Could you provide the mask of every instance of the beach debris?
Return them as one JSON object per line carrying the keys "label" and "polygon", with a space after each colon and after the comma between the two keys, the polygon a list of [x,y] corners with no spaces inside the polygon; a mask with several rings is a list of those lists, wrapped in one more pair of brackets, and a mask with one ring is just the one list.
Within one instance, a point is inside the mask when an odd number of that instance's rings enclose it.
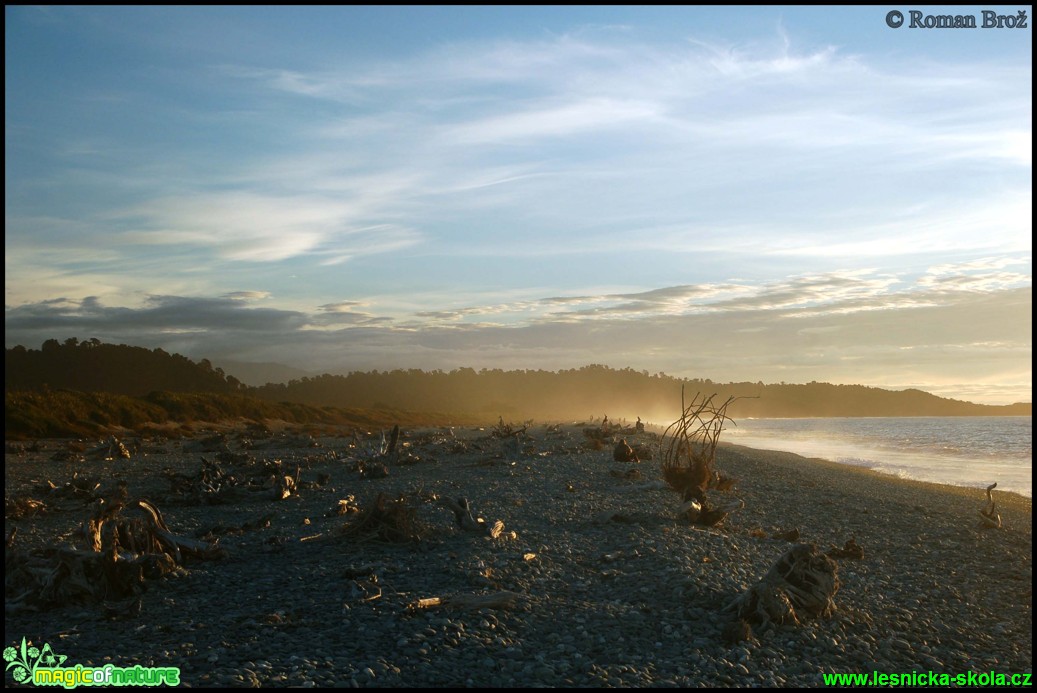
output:
{"label": "beach debris", "polygon": [[363,603],[373,601],[382,597],[382,589],[378,582],[378,575],[373,572],[365,576],[358,576],[350,580],[350,601]]}
{"label": "beach debris", "polygon": [[341,499],[325,513],[324,517],[329,517],[340,516],[360,511],[360,508],[357,506],[355,496],[349,494],[345,499]]}
{"label": "beach debris", "polygon": [[247,492],[268,492],[273,499],[280,500],[298,496],[300,490],[308,485],[300,483],[301,465],[297,463],[294,472],[287,472],[284,461],[264,459],[258,462],[253,456],[229,453],[221,454],[211,461],[202,457],[200,469],[193,475],[170,471],[164,473],[170,485],[170,498],[182,503],[210,504],[224,504],[234,502],[244,497]]}
{"label": "beach debris", "polygon": [[387,438],[384,429],[381,433],[381,442],[376,450],[369,448],[354,460],[353,470],[359,473],[364,479],[377,479],[389,476],[391,466],[413,464],[420,462],[421,458],[406,449],[410,444],[401,442],[401,428],[396,423]]}
{"label": "beach debris", "polygon": [[644,478],[640,470],[633,467],[625,471],[613,470],[609,470],[609,475],[616,478],[627,480],[632,480],[636,481]]}
{"label": "beach debris", "polygon": [[389,475],[389,468],[386,463],[377,459],[372,460],[357,460],[355,464],[354,469],[365,479],[375,479],[384,478]]}
{"label": "beach debris", "polygon": [[298,496],[299,488],[299,481],[301,469],[297,464],[294,475],[290,475],[279,473],[275,476],[275,483],[272,497],[276,500],[283,500],[294,496]]}
{"label": "beach debris", "polygon": [[678,510],[678,516],[684,517],[694,524],[705,526],[717,526],[732,512],[744,508],[744,502],[737,499],[731,499],[714,505],[706,505],[694,499],[684,501]]}
{"label": "beach debris", "polygon": [[527,420],[520,429],[517,425],[511,422],[505,423],[502,416],[499,416],[498,424],[491,430],[491,437],[502,439],[524,435],[528,429],[533,424],[532,420]]}
{"label": "beach debris", "polygon": [[825,554],[831,558],[840,559],[846,558],[859,559],[864,559],[864,549],[854,540],[856,539],[852,537],[845,542],[844,546],[840,548],[834,546]]}
{"label": "beach debris", "polygon": [[590,441],[597,441],[602,443],[603,446],[606,441],[611,441],[612,431],[602,425],[601,427],[589,427],[583,428],[583,435]]}
{"label": "beach debris", "polygon": [[111,435],[99,445],[89,450],[85,453],[87,457],[95,459],[113,460],[116,459],[128,459],[132,456],[129,451],[121,441],[113,435]]}
{"label": "beach debris", "polygon": [[526,436],[526,432],[533,424],[532,420],[526,420],[520,428],[511,422],[505,423],[502,417],[499,417],[498,424],[492,429],[490,437],[501,440],[501,457],[507,461],[516,460],[522,456],[522,439]]}
{"label": "beach debris", "polygon": [[[669,426],[664,434],[664,440],[669,440],[662,466],[662,478],[671,489],[681,494],[682,502],[679,513],[693,523],[712,527],[722,522],[731,511],[744,506],[727,504],[724,508],[714,507],[707,502],[706,489],[720,485],[721,476],[715,470],[715,453],[723,427],[728,420],[726,410],[738,398],[730,397],[721,405],[714,404],[715,394],[707,397],[696,394],[690,404],[686,404],[684,392],[682,387],[682,408],[680,418]],[[724,483],[728,489],[734,483]]]}
{"label": "beach debris", "polygon": [[98,491],[101,486],[100,481],[95,477],[79,476],[79,472],[75,472],[71,480],[59,486],[48,480],[36,485],[33,490],[37,494],[50,501],[57,500],[78,500],[87,503],[94,501],[98,496]]}
{"label": "beach debris", "polygon": [[140,613],[140,598],[147,586],[147,582],[182,568],[185,557],[212,559],[223,557],[226,553],[215,544],[178,536],[170,531],[157,506],[143,499],[128,504],[120,498],[105,502],[99,500],[92,516],[83,525],[81,535],[86,544],[84,548],[65,546],[29,551],[16,551],[12,535],[5,552],[5,608],[6,612],[35,611],[71,604],[100,604],[108,617],[131,617]]}
{"label": "beach debris", "polygon": [[997,481],[986,488],[986,493],[988,501],[986,505],[979,512],[981,517],[980,526],[985,529],[998,529],[1002,528],[1002,521],[1000,516],[996,509],[996,505],[992,495],[992,491],[997,485]]}
{"label": "beach debris", "polygon": [[797,544],[786,551],[759,582],[730,603],[724,610],[734,612],[737,618],[766,629],[785,624],[799,625],[806,618],[827,617],[836,611],[834,596],[839,589],[838,564],[812,544]]}
{"label": "beach debris", "polygon": [[614,461],[628,463],[640,463],[640,459],[634,449],[630,446],[624,437],[616,445],[613,452],[613,457]]}
{"label": "beach debris", "polygon": [[356,513],[356,518],[340,528],[339,535],[358,541],[378,541],[397,544],[416,543],[428,536],[431,530],[418,520],[416,509],[409,501],[408,496],[402,494],[394,499],[381,491],[372,506]]}
{"label": "beach debris", "polygon": [[384,431],[382,434],[382,443],[380,451],[380,456],[384,459],[386,464],[393,463],[397,461],[399,454],[400,427],[397,423],[391,431],[390,436],[388,441],[385,440]]}
{"label": "beach debris", "polygon": [[458,525],[463,530],[484,533],[495,539],[501,535],[504,527],[503,521],[498,520],[491,524],[481,517],[475,518],[470,503],[467,498],[462,497],[455,501],[445,497],[439,499],[439,503],[453,512]]}
{"label": "beach debris", "polygon": [[41,513],[46,512],[46,506],[44,502],[30,497],[16,497],[12,498],[5,498],[5,519],[21,519],[34,517]]}
{"label": "beach debris", "polygon": [[511,591],[503,590],[494,593],[481,595],[459,595],[444,597],[433,597],[419,599],[408,606],[412,610],[417,610],[431,608],[448,608],[469,610],[492,609],[504,609],[511,608],[523,595]]}

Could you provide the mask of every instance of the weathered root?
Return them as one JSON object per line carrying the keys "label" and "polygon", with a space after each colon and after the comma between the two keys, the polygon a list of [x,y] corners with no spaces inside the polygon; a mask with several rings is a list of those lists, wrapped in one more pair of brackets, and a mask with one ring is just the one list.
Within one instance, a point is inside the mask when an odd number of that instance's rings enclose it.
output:
{"label": "weathered root", "polygon": [[992,490],[998,486],[996,482],[987,487],[986,491],[988,502],[986,506],[979,511],[981,518],[980,524],[981,528],[990,529],[998,529],[1002,528],[1002,521],[1000,516],[996,509],[996,505],[992,496]]}
{"label": "weathered root", "polygon": [[727,606],[725,610],[734,611],[737,618],[765,627],[788,624],[798,624],[806,618],[827,617],[836,611],[834,597],[839,587],[837,564],[812,545],[797,544],[785,552],[758,583]]}
{"label": "weathered root", "polygon": [[373,506],[359,512],[356,518],[342,528],[341,535],[352,538],[357,541],[374,540],[390,543],[416,543],[430,534],[428,528],[418,521],[416,509],[409,504],[406,496],[401,495],[395,499],[391,499],[383,493],[379,493]]}
{"label": "weathered root", "polygon": [[456,501],[446,498],[440,498],[439,503],[453,512],[458,525],[463,530],[484,533],[495,539],[499,537],[503,530],[504,524],[500,519],[491,524],[481,517],[475,518],[469,501],[463,497]]}
{"label": "weathered root", "polygon": [[130,453],[123,443],[112,434],[108,439],[101,442],[101,444],[86,452],[86,455],[91,458],[109,460],[120,459],[128,459],[131,457]]}
{"label": "weathered root", "polygon": [[[84,523],[83,534],[87,548],[61,547],[30,552],[15,551],[11,536],[5,554],[5,611],[34,611],[67,604],[104,603],[108,615],[136,615],[140,609],[139,598],[146,588],[146,580],[155,579],[178,569],[186,555],[207,558],[221,557],[224,552],[213,544],[175,535],[170,531],[157,507],[144,499],[127,506],[121,501],[100,504],[94,515]],[[124,508],[136,514],[123,515]]]}
{"label": "weathered root", "polygon": [[734,481],[720,475],[714,468],[716,448],[727,417],[726,410],[736,398],[730,398],[721,405],[713,405],[714,396],[700,398],[697,393],[690,405],[686,405],[682,390],[682,412],[680,418],[668,427],[663,437],[669,441],[662,466],[662,477],[669,487],[681,494],[683,502],[679,514],[688,518],[693,523],[709,526],[713,526],[722,522],[733,508],[714,508],[709,505],[706,493],[709,488],[730,489]]}

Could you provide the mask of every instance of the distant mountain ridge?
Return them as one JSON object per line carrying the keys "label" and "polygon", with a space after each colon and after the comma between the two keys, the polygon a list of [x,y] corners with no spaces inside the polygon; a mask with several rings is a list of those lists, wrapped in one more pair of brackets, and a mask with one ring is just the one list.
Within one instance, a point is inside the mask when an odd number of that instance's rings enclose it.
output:
{"label": "distant mountain ridge", "polygon": [[5,350],[5,391],[67,390],[109,393],[140,397],[156,391],[237,394],[269,401],[355,409],[379,408],[418,412],[456,413],[470,420],[496,420],[498,416],[513,420],[570,420],[604,416],[659,422],[671,422],[679,413],[682,388],[687,397],[715,395],[718,403],[737,397],[727,412],[734,418],[1031,415],[1032,403],[995,406],[946,399],[918,390],[892,391],[858,385],[809,384],[719,383],[596,365],[562,371],[482,369],[461,368],[448,372],[411,369],[303,377],[282,383],[251,387],[204,359],[197,362],[164,350],[71,339],[46,341],[38,351],[19,346]]}

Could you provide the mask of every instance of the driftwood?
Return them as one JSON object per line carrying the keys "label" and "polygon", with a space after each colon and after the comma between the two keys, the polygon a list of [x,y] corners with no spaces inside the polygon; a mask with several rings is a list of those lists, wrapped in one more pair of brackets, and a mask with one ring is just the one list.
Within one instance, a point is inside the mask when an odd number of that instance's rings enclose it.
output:
{"label": "driftwood", "polygon": [[438,607],[471,610],[477,610],[485,608],[511,608],[522,596],[518,593],[507,591],[501,591],[492,594],[480,595],[458,595],[450,597],[435,597],[419,599],[411,605],[412,609],[434,608]]}
{"label": "driftwood", "polygon": [[734,500],[711,506],[694,499],[684,501],[678,510],[678,516],[685,517],[692,523],[704,526],[715,526],[723,522],[730,513],[744,507],[744,501]]}
{"label": "driftwood", "polygon": [[[738,508],[729,505],[723,508],[711,506],[707,500],[706,490],[711,487],[721,486],[722,477],[715,469],[715,453],[724,424],[729,420],[725,411],[737,398],[729,398],[722,404],[718,406],[713,403],[714,395],[707,398],[696,394],[690,404],[686,404],[682,388],[682,411],[679,418],[665,430],[664,437],[668,444],[662,467],[662,476],[667,485],[682,495],[682,505],[678,513],[693,523],[712,527],[722,522],[731,511]],[[723,488],[729,488],[733,482],[726,479]]]}
{"label": "driftwood", "polygon": [[283,460],[258,460],[248,454],[220,453],[213,462],[201,457],[201,467],[194,476],[176,472],[167,472],[166,477],[170,485],[171,496],[182,502],[205,504],[225,504],[240,500],[247,492],[266,491],[277,501],[298,495],[299,490],[304,487],[300,483],[301,466],[297,464],[294,473],[287,473]]}
{"label": "driftwood", "polygon": [[613,457],[615,461],[629,463],[641,463],[636,451],[627,443],[626,439],[621,439],[616,445],[613,452]]}
{"label": "driftwood", "polygon": [[990,529],[998,529],[1002,528],[1002,521],[1000,516],[996,509],[996,505],[992,496],[992,490],[998,486],[996,482],[987,487],[986,492],[988,503],[979,512],[981,519],[980,524],[981,528]]}
{"label": "driftwood", "polygon": [[84,523],[82,534],[86,548],[63,547],[27,552],[14,550],[11,536],[5,554],[5,611],[34,611],[69,604],[101,603],[107,616],[134,616],[140,612],[140,597],[146,588],[146,580],[156,579],[177,569],[183,564],[184,557],[219,558],[225,553],[214,544],[175,535],[170,531],[157,507],[148,501],[140,500],[128,505],[120,501],[100,503],[92,517]]}
{"label": "driftwood", "polygon": [[532,422],[531,420],[525,422],[521,429],[511,422],[505,423],[501,415],[498,423],[491,432],[492,437],[504,439],[512,437],[517,437],[525,434]]}
{"label": "driftwood", "polygon": [[842,548],[833,547],[825,554],[831,558],[840,559],[848,558],[859,559],[864,559],[864,549],[856,542],[854,538],[847,540]]}
{"label": "driftwood", "polygon": [[458,525],[463,530],[484,533],[495,539],[499,537],[503,530],[505,524],[499,519],[491,525],[483,518],[474,516],[469,501],[462,497],[455,502],[448,498],[440,498],[439,503],[453,512]]}
{"label": "driftwood", "polygon": [[429,535],[429,529],[417,520],[417,514],[415,508],[409,504],[407,496],[402,495],[394,499],[389,498],[385,493],[379,493],[373,506],[360,511],[354,520],[346,524],[340,531],[340,535],[348,537],[356,541],[376,540],[391,543],[415,543]]}
{"label": "driftwood", "polygon": [[787,550],[758,583],[728,605],[724,611],[733,611],[737,619],[766,628],[786,624],[800,624],[805,618],[826,617],[834,613],[836,607],[833,599],[840,585],[837,564],[812,545],[798,544]]}
{"label": "driftwood", "polygon": [[131,457],[130,453],[123,443],[113,435],[96,447],[90,450],[85,454],[89,457],[99,459],[111,460],[120,458],[127,459]]}

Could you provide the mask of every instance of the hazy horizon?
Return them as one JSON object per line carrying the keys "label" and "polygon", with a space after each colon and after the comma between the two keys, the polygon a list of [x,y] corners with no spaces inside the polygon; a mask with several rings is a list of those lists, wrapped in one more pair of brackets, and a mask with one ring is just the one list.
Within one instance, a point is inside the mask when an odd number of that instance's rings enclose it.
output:
{"label": "hazy horizon", "polygon": [[989,404],[1032,401],[1032,42],[1030,30],[922,30],[887,26],[887,8],[503,7],[15,7],[5,7],[5,345],[38,348],[45,339],[94,338],[222,361],[277,363],[311,373],[420,368],[568,369],[593,364],[724,382],[857,384]]}

